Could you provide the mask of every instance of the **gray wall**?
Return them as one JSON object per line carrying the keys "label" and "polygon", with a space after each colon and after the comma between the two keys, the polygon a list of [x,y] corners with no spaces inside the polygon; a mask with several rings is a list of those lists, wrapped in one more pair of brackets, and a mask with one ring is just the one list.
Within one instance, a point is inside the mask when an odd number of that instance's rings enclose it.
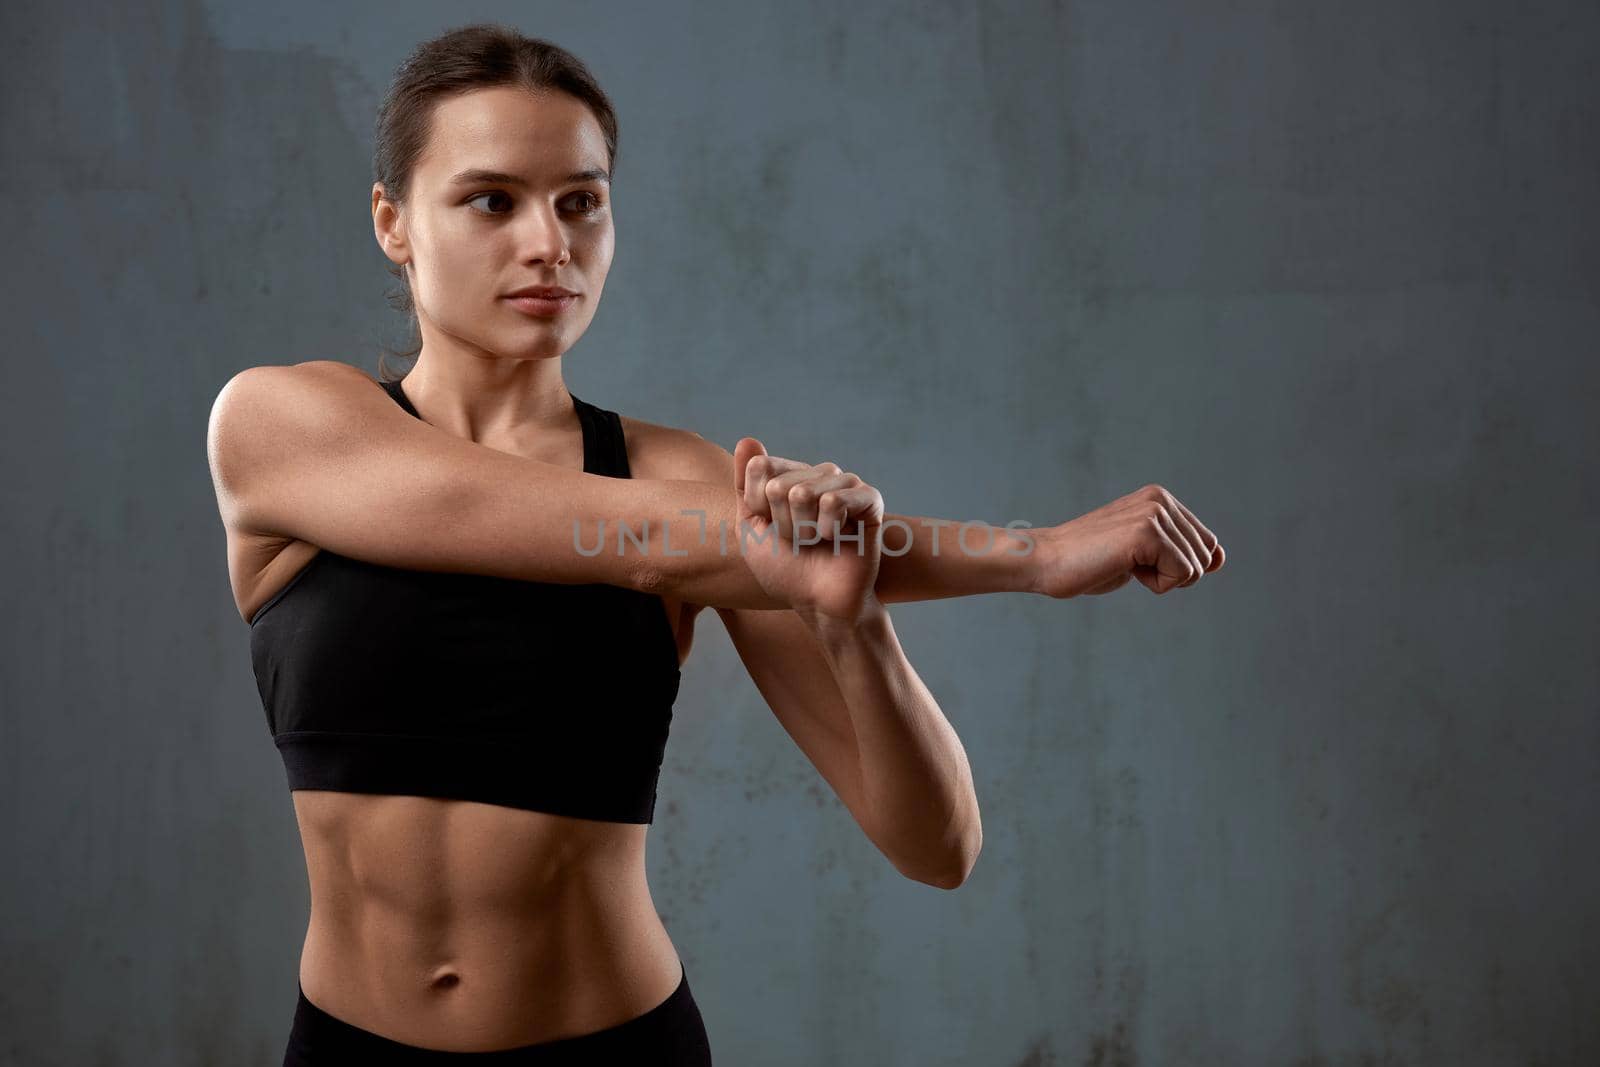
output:
{"label": "gray wall", "polygon": [[994,596],[895,607],[902,642],[967,744],[983,806],[986,847],[972,880],[952,894],[903,880],[873,849],[764,707],[713,618],[687,667],[648,857],[653,894],[690,973],[722,1065],[1573,1064],[1600,1060],[1600,729],[1597,725],[1595,334],[1600,310],[1594,5],[1095,3],[638,6],[438,4],[6,4],[1,10],[0,172],[8,213],[4,274],[5,615],[0,762],[4,793],[0,1061],[19,1064],[278,1064],[289,1022],[309,896],[290,802],[250,673],[203,451],[206,416],[221,383],[244,366],[334,357],[373,370],[380,341],[400,339],[367,209],[371,118],[390,71],[416,41],[468,20],[501,19],[570,47],[590,63],[619,106],[618,256],[597,321],[566,360],[568,382],[584,399],[731,444],[754,432],[776,453],[846,461],[903,513],[1058,523],[1153,480],[1170,487],[1225,539],[1229,567],[1189,590],[1064,601]]}

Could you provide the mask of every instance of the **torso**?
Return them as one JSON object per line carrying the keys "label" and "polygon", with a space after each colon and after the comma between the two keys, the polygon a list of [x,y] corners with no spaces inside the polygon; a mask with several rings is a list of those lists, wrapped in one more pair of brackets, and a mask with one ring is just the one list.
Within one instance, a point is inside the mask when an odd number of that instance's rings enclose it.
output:
{"label": "torso", "polygon": [[[307,863],[312,909],[299,970],[301,988],[312,1003],[340,1019],[396,1041],[448,1051],[490,1051],[589,1033],[638,1017],[665,1000],[681,981],[680,959],[654,907],[645,876],[646,825],[580,819],[468,801],[299,790],[292,797]],[[248,619],[321,550],[308,543],[229,529],[227,533],[230,572],[241,616]],[[675,478],[671,457],[679,431],[622,417],[633,478]],[[683,661],[687,657],[696,606],[661,598]],[[573,437],[558,452],[530,457],[582,470],[582,439]]]}

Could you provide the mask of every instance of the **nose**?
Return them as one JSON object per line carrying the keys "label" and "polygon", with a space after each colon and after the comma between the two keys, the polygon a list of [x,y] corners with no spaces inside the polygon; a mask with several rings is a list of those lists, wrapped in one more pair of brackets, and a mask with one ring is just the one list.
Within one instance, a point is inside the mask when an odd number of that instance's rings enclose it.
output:
{"label": "nose", "polygon": [[525,264],[541,263],[553,266],[564,266],[570,259],[570,246],[558,214],[553,206],[547,205],[527,213],[527,228],[522,236],[522,259]]}

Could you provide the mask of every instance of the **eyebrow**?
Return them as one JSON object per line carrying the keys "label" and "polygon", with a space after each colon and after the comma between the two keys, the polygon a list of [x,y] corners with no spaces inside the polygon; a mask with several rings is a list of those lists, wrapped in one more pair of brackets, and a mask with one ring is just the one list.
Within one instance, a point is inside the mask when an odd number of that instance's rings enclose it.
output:
{"label": "eyebrow", "polygon": [[[530,183],[520,176],[503,172],[477,168],[471,168],[453,175],[448,181],[453,185],[461,185],[483,183],[496,183],[527,187]],[[590,181],[602,181],[609,185],[611,180],[609,174],[603,169],[593,168],[569,174],[562,184],[580,183]]]}

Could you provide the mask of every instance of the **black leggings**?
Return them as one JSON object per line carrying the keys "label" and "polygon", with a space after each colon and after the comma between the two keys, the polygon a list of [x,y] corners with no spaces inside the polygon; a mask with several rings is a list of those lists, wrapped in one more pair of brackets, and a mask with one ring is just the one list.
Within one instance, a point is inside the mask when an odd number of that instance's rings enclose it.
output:
{"label": "black leggings", "polygon": [[468,1064],[489,1067],[563,1067],[614,1063],[651,1067],[711,1067],[710,1046],[702,1018],[688,985],[686,971],[677,988],[665,1001],[642,1015],[597,1032],[506,1049],[482,1052],[457,1052],[428,1049],[391,1040],[338,1019],[312,1004],[300,990],[283,1067],[354,1067],[442,1067]]}

